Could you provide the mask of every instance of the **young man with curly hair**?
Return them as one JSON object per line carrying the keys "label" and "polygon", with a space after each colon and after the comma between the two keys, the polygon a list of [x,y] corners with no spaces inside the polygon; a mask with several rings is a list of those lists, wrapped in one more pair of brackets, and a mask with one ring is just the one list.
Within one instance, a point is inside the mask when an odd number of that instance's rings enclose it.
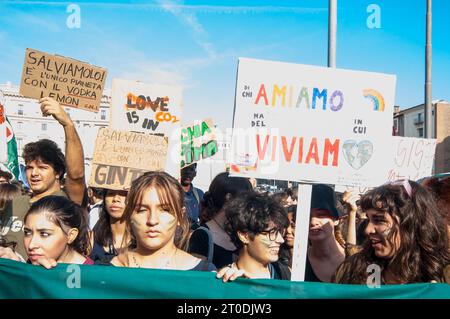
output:
{"label": "young man with curly hair", "polygon": [[[53,99],[46,97],[39,100],[43,116],[51,116],[61,124],[65,133],[65,156],[55,142],[45,139],[29,143],[24,147],[23,156],[26,167],[26,177],[32,193],[31,197],[27,195],[17,197],[6,205],[4,210],[0,211],[0,234],[17,243],[17,252],[23,256],[27,256],[23,244],[23,218],[30,207],[32,203],[46,196],[52,195],[65,196],[81,206],[87,206],[87,198],[84,174],[84,157],[82,145],[74,124],[61,105]],[[11,253],[4,248],[0,248],[0,256]],[[66,182],[62,183],[63,177]]]}

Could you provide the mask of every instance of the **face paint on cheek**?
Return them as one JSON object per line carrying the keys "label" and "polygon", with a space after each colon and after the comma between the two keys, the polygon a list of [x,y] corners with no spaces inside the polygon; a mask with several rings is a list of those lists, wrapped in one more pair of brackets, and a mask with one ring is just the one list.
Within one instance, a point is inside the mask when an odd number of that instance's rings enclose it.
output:
{"label": "face paint on cheek", "polygon": [[384,237],[382,238],[387,238],[392,232],[393,228],[389,226],[380,234]]}
{"label": "face paint on cheek", "polygon": [[270,239],[266,236],[265,236],[261,238],[261,243],[268,247],[269,247],[271,243]]}

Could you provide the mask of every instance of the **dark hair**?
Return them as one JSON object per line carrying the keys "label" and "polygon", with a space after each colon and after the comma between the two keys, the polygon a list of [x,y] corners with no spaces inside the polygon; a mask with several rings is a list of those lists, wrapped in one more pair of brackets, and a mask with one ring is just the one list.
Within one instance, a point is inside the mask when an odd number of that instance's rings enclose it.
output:
{"label": "dark hair", "polygon": [[446,212],[447,224],[450,225],[450,175],[442,178],[436,177],[425,179],[421,184],[431,191],[436,200],[438,207],[441,211]]}
{"label": "dark hair", "polygon": [[47,214],[48,218],[62,229],[65,234],[67,228],[78,228],[78,234],[76,238],[69,246],[70,248],[83,255],[88,255],[90,251],[90,247],[87,222],[86,213],[80,206],[76,204],[66,197],[62,196],[48,195],[33,203],[24,218],[24,222],[26,222],[27,217],[32,214],[44,213]]}
{"label": "dark hair", "polygon": [[[288,246],[286,241],[280,246],[279,257],[279,261],[284,264],[290,267],[292,266],[292,262],[291,247]],[[296,219],[297,205],[291,205],[286,208],[286,214],[292,213],[294,222],[295,224]]]}
{"label": "dark hair", "polygon": [[60,182],[64,176],[65,172],[65,159],[64,155],[61,150],[56,143],[50,140],[46,139],[42,139],[38,141],[26,144],[23,151],[23,156],[25,163],[28,163],[35,160],[40,160],[45,163],[52,166],[56,173],[58,173]]}
{"label": "dark hair", "polygon": [[107,190],[103,188],[93,187],[89,187],[89,190],[91,190],[93,195],[99,198],[104,198],[104,197],[106,194]]}
{"label": "dark hair", "polygon": [[432,196],[425,188],[414,182],[408,181],[411,188],[411,197],[403,184],[389,184],[378,187],[364,194],[360,201],[363,212],[372,209],[389,214],[394,222],[393,231],[387,236],[386,240],[393,245],[394,239],[399,233],[401,242],[395,255],[389,259],[377,257],[369,240],[364,241],[361,252],[353,256],[340,266],[349,267],[337,281],[341,283],[366,283],[368,274],[367,267],[371,264],[377,264],[382,271],[388,267],[397,281],[405,283],[428,282],[432,280],[441,281],[444,267],[450,263],[449,242],[447,229],[444,217],[439,211]]}
{"label": "dark hair", "polygon": [[[96,242],[101,245],[105,247],[109,246],[114,245],[114,240],[111,227],[111,218],[107,210],[106,206],[106,202],[105,200],[108,193],[108,189],[96,188],[96,190],[102,190],[103,198],[103,202],[102,207],[99,214],[99,218],[93,229],[94,237]],[[127,236],[124,236],[124,240],[125,238]]]}
{"label": "dark hair", "polygon": [[0,170],[0,177],[3,177],[9,181],[13,178],[13,176],[10,172],[6,171]]}
{"label": "dark hair", "polygon": [[226,195],[229,194],[233,196],[241,192],[248,191],[252,190],[252,186],[250,182],[247,178],[239,177],[233,177],[229,176],[229,172],[222,172],[215,177],[211,183],[208,191],[204,195],[203,200],[201,203],[201,212],[200,216],[202,223],[212,219],[222,208],[226,201]]}
{"label": "dark hair", "polygon": [[172,176],[165,172],[156,171],[152,171],[144,174],[132,182],[132,184],[127,197],[127,200],[123,216],[126,220],[127,226],[127,233],[131,236],[127,238],[132,238],[133,246],[137,243],[134,234],[132,233],[130,223],[133,212],[138,204],[141,203],[143,194],[145,190],[151,187],[155,188],[161,204],[168,207],[170,212],[174,214],[180,224],[179,228],[179,232],[175,237],[175,246],[186,251],[190,233],[190,222],[187,214],[183,207],[185,206],[184,199],[184,192],[179,182]]}
{"label": "dark hair", "polygon": [[290,196],[292,200],[298,200],[298,186],[294,186],[296,187],[289,188],[287,191],[288,196]]}
{"label": "dark hair", "polygon": [[243,246],[238,236],[238,231],[248,233],[251,239],[257,234],[263,231],[268,227],[270,222],[273,222],[278,229],[284,229],[288,227],[289,222],[285,208],[267,194],[261,194],[253,191],[249,191],[237,195],[229,202],[224,207],[226,216],[225,229],[229,235],[234,245],[240,250]]}
{"label": "dark hair", "polygon": [[18,185],[6,183],[2,183],[4,184],[0,184],[0,209],[4,209],[7,202],[12,200],[14,198],[21,195],[22,194],[22,190],[21,189]]}
{"label": "dark hair", "polygon": [[289,193],[286,191],[282,191],[275,193],[271,195],[272,198],[283,205],[287,203],[286,202],[289,196]]}

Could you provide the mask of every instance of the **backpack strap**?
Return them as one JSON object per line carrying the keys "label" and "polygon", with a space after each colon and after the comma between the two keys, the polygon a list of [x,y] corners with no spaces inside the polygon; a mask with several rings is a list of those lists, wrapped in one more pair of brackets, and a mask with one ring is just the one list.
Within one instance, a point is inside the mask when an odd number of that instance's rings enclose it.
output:
{"label": "backpack strap", "polygon": [[[214,248],[214,244],[212,239],[212,235],[209,229],[203,226],[201,226],[192,231],[194,232],[200,230],[204,231],[207,234],[208,238],[208,246],[207,261],[208,263],[212,263]],[[193,233],[190,235],[192,236]]]}
{"label": "backpack strap", "polygon": [[200,201],[198,192],[196,188],[192,185],[192,187],[193,193],[196,199],[198,204],[200,204]]}

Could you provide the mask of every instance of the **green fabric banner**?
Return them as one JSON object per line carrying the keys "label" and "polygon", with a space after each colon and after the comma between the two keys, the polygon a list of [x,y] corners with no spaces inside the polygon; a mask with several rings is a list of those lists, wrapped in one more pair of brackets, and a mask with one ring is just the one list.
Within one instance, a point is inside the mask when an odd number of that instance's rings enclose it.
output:
{"label": "green fabric banner", "polygon": [[4,259],[0,259],[0,299],[11,298],[63,298],[67,299],[80,298],[86,299],[97,298],[126,298],[140,299],[144,298],[209,299],[281,299],[298,298],[302,299],[311,298],[319,299],[324,298],[428,298],[450,299],[450,285],[444,284],[425,284],[391,285],[378,288],[369,288],[364,285],[343,285],[320,283],[304,283],[275,280],[259,280],[239,279],[235,282],[225,283],[215,277],[215,273],[208,272],[141,269],[104,266],[72,265],[60,264],[54,269],[48,270],[42,267]]}

